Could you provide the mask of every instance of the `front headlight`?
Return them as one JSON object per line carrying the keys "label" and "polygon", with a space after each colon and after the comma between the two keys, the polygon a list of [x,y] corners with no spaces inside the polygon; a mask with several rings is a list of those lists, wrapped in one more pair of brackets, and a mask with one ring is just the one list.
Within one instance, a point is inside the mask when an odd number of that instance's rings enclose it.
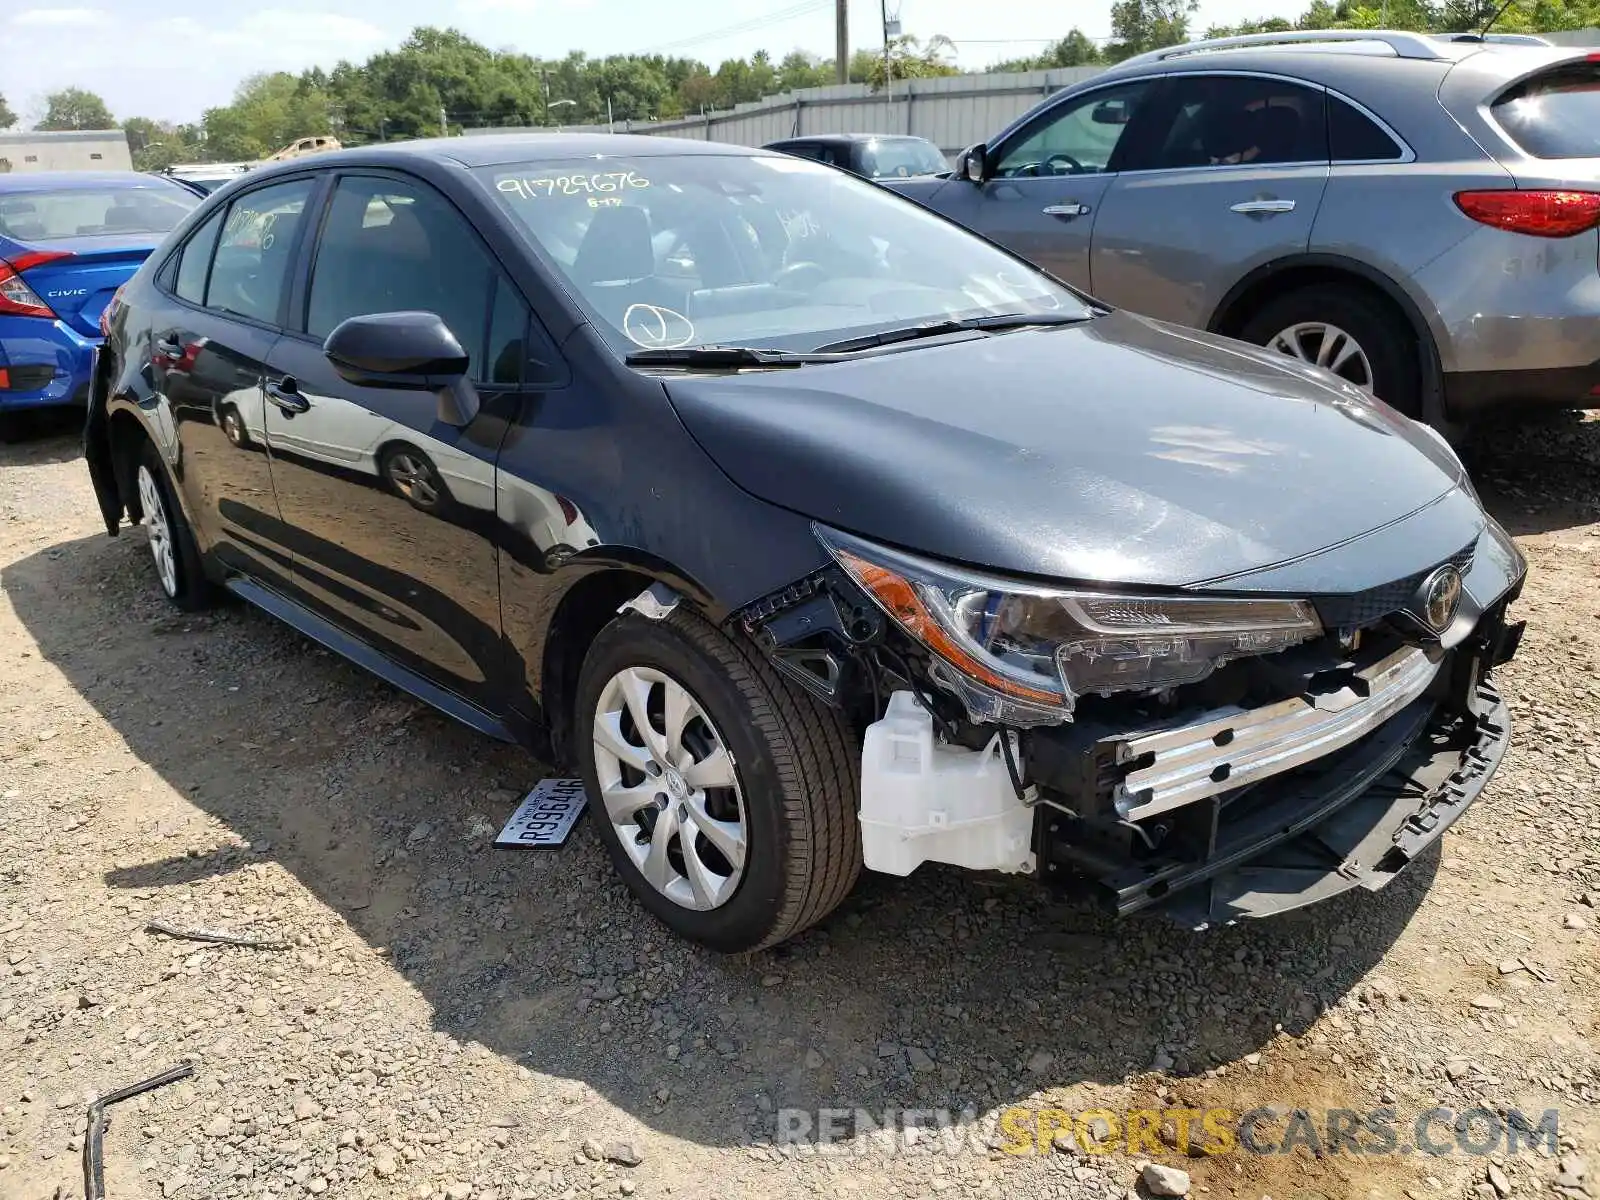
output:
{"label": "front headlight", "polygon": [[891,549],[817,525],[816,535],[835,560],[905,631],[934,655],[934,677],[964,700],[972,718],[1027,726],[1068,720],[1078,696],[1132,691],[1151,692],[1199,681],[1229,659],[1276,652],[1319,635],[1322,628],[1310,604],[1300,600],[1216,598],[1198,595],[1141,595],[1049,587],[996,578]]}

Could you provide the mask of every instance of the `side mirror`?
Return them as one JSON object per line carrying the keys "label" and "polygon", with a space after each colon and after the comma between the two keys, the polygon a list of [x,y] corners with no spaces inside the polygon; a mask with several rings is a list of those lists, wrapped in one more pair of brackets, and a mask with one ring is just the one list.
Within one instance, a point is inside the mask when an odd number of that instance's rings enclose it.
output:
{"label": "side mirror", "polygon": [[461,428],[470,423],[482,405],[468,376],[469,356],[442,318],[431,312],[409,311],[355,316],[342,321],[326,338],[323,351],[338,374],[350,384],[434,392],[438,400],[438,420]]}
{"label": "side mirror", "polygon": [[987,145],[980,143],[966,149],[959,155],[955,171],[957,177],[976,184],[982,184],[989,176],[989,167]]}
{"label": "side mirror", "polygon": [[1091,113],[1091,119],[1095,124],[1110,125],[1123,125],[1128,123],[1131,117],[1131,107],[1125,99],[1103,101],[1097,104]]}

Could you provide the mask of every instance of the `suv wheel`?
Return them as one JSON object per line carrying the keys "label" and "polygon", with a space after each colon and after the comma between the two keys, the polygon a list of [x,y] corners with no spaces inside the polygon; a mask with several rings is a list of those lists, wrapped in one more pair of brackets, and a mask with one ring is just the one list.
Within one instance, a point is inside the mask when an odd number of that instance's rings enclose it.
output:
{"label": "suv wheel", "polygon": [[1240,333],[1242,339],[1331,370],[1347,381],[1374,394],[1413,419],[1421,415],[1420,376],[1415,339],[1397,312],[1355,287],[1335,284],[1312,286],[1289,292],[1270,300],[1247,321]]}
{"label": "suv wheel", "polygon": [[153,444],[146,440],[140,448],[135,475],[139,502],[158,581],[164,594],[180,609],[192,611],[207,607],[212,599],[212,592],[200,566],[200,553],[184,514],[173,498],[166,470]]}
{"label": "suv wheel", "polygon": [[733,641],[699,617],[680,609],[659,622],[629,613],[603,629],[585,659],[577,689],[578,756],[601,838],[632,893],[677,934],[727,953],[754,950],[780,942],[820,920],[845,898],[861,869],[855,741],[842,718],[778,676],[753,647]]}

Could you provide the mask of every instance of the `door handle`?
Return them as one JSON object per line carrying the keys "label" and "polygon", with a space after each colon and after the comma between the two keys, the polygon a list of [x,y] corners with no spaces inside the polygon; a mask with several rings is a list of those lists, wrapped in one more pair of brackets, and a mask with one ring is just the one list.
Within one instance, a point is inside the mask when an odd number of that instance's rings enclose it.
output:
{"label": "door handle", "polygon": [[1230,205],[1232,212],[1244,215],[1274,215],[1292,212],[1296,207],[1296,202],[1291,199],[1275,199],[1261,198]]}
{"label": "door handle", "polygon": [[292,376],[285,376],[280,380],[268,381],[265,387],[266,396],[269,401],[289,415],[303,413],[309,410],[310,404],[298,391],[297,383]]}
{"label": "door handle", "polygon": [[182,358],[183,350],[175,338],[165,337],[155,341],[154,348],[159,356],[171,360],[176,360]]}
{"label": "door handle", "polygon": [[1046,215],[1069,218],[1073,218],[1086,215],[1091,211],[1088,205],[1078,202],[1068,202],[1064,203],[1046,206],[1041,211]]}

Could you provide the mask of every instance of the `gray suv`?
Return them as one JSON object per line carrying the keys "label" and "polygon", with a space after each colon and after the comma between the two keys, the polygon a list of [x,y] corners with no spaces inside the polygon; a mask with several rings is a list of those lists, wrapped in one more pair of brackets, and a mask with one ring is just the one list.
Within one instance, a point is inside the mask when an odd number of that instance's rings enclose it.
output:
{"label": "gray suv", "polygon": [[1471,421],[1494,410],[1600,406],[1600,56],[1586,50],[1376,31],[1253,35],[1195,43],[1139,56],[1049,98],[989,141],[964,151],[952,176],[887,184],[1011,249],[1113,306],[1271,347],[1326,367],[1411,415],[1440,426]]}

